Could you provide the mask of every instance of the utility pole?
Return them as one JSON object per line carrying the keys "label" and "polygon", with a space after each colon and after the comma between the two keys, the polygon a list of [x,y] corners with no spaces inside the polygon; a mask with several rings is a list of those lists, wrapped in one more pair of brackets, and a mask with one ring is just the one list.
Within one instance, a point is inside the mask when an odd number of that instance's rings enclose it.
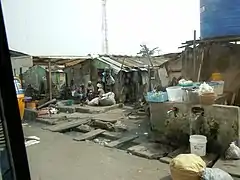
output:
{"label": "utility pole", "polygon": [[107,54],[109,53],[108,50],[108,33],[107,14],[106,1],[108,0],[102,0],[102,31],[103,35],[102,46],[102,50],[103,54]]}

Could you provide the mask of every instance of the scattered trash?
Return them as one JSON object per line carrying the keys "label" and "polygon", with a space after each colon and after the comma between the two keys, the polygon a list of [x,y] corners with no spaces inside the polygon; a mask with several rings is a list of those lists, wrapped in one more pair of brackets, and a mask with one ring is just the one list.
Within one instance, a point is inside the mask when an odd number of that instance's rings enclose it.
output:
{"label": "scattered trash", "polygon": [[107,144],[111,141],[107,139],[99,139],[97,138],[93,140],[93,142],[98,143],[98,144],[103,146],[107,146]]}
{"label": "scattered trash", "polygon": [[131,116],[128,116],[129,119],[139,119],[139,116],[129,115]]}
{"label": "scattered trash", "polygon": [[99,143],[101,141],[99,139],[95,139],[93,140],[95,143]]}
{"label": "scattered trash", "polygon": [[146,133],[145,131],[144,135],[148,135],[147,131]]}
{"label": "scattered trash", "polygon": [[43,108],[38,111],[38,116],[49,115],[53,114],[57,114],[58,112],[58,110],[56,108],[52,107],[46,107],[48,108]]}
{"label": "scattered trash", "polygon": [[127,129],[127,127],[124,123],[123,125],[121,121],[117,121],[114,125],[116,132],[117,130],[126,131]]}
{"label": "scattered trash", "polygon": [[202,180],[233,180],[233,179],[229,174],[222,170],[217,168],[207,168],[203,170],[202,175]]}
{"label": "scattered trash", "polygon": [[28,147],[32,145],[40,143],[40,138],[36,136],[27,136],[29,137],[25,137],[25,146]]}
{"label": "scattered trash", "polygon": [[24,140],[35,140],[40,141],[40,138],[36,136],[29,136],[24,138],[26,139]]}
{"label": "scattered trash", "polygon": [[22,123],[22,126],[28,126],[28,123]]}
{"label": "scattered trash", "polygon": [[58,112],[58,110],[56,108],[50,107],[49,110],[51,114],[57,114]]}
{"label": "scattered trash", "polygon": [[225,155],[225,159],[230,160],[239,160],[240,158],[240,148],[233,142],[232,142],[227,150],[226,149]]}

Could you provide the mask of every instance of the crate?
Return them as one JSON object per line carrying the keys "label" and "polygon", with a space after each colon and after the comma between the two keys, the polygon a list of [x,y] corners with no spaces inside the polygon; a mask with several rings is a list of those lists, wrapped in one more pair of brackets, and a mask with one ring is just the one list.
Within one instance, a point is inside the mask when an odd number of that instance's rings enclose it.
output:
{"label": "crate", "polygon": [[146,101],[149,102],[164,102],[168,101],[168,99],[167,92],[157,92],[159,93],[152,92],[148,92],[146,96],[145,97]]}
{"label": "crate", "polygon": [[216,94],[214,93],[207,93],[200,95],[200,104],[205,105],[210,105],[214,104],[214,103],[216,99]]}

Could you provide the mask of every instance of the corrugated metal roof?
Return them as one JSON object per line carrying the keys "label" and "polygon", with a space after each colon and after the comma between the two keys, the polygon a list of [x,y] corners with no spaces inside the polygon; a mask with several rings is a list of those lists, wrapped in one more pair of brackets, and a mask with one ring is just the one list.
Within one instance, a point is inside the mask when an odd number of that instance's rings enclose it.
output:
{"label": "corrugated metal roof", "polygon": [[121,64],[120,64],[117,62],[113,60],[108,57],[97,57],[99,58],[94,58],[104,63],[108,64],[111,68],[112,70],[113,68],[114,73],[118,74],[118,73],[121,69]]}
{"label": "corrugated metal roof", "polygon": [[[135,56],[119,56],[113,55],[111,56],[99,56],[99,58],[96,58],[110,65],[111,66],[115,66],[119,69],[120,67],[120,70],[123,63],[123,68],[146,68],[149,66],[151,66],[151,64],[148,58],[147,57]],[[151,61],[152,61],[154,67],[158,67],[162,65],[170,60],[172,60],[177,57],[178,54],[175,54],[175,56],[171,55],[171,57],[163,56],[157,56],[151,57]]]}
{"label": "corrugated metal roof", "polygon": [[9,50],[10,54],[11,57],[15,57],[24,56],[30,56],[30,55],[20,52],[13,50]]}
{"label": "corrugated metal roof", "polygon": [[74,66],[85,61],[87,59],[79,59],[81,60],[76,60],[65,63],[65,67],[69,67]]}
{"label": "corrugated metal roof", "polygon": [[70,63],[74,61],[84,61],[88,59],[91,59],[91,56],[58,56],[60,57],[56,56],[34,56],[33,59],[34,64],[39,64],[44,65],[48,64],[49,60],[52,61],[50,62],[56,64],[61,65],[65,65],[66,63]]}

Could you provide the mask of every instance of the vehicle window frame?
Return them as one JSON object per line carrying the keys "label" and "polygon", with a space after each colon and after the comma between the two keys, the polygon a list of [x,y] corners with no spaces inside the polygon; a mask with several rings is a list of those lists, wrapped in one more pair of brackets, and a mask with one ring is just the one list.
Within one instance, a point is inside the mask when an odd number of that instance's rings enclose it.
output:
{"label": "vehicle window frame", "polygon": [[11,166],[12,167],[13,179],[20,180],[31,180],[30,174],[27,156],[22,125],[22,124],[18,107],[17,97],[15,89],[14,80],[9,50],[4,22],[2,7],[2,3],[0,1],[0,62],[0,77],[3,77],[0,81],[0,116],[3,123],[3,129],[5,137],[6,144]]}

